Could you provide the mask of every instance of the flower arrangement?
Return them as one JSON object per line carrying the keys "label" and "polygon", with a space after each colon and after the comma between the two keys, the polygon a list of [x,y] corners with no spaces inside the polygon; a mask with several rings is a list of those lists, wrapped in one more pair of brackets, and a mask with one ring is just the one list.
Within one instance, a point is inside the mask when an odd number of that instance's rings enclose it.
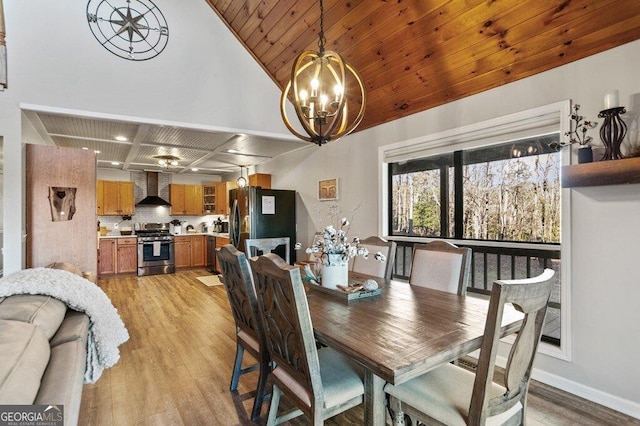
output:
{"label": "flower arrangement", "polygon": [[[360,238],[354,237],[350,242],[347,235],[350,228],[350,222],[346,217],[342,217],[339,222],[338,226],[331,225],[325,226],[322,235],[322,239],[318,239],[312,246],[306,249],[306,254],[312,254],[318,258],[320,258],[323,265],[329,265],[332,258],[338,258],[335,260],[345,263],[350,259],[357,256],[368,258],[369,254],[368,250],[364,247],[360,247]],[[333,204],[329,208],[328,218],[335,218],[338,209],[337,205]],[[386,261],[386,257],[380,252],[376,252],[374,256],[375,260],[382,262]],[[295,249],[297,250],[301,248],[301,244],[296,242]],[[354,210],[354,214],[361,207],[359,206]]]}
{"label": "flower arrangement", "polygon": [[573,144],[578,144],[582,147],[589,146],[593,139],[592,137],[587,135],[588,131],[595,128],[598,123],[594,121],[586,120],[585,117],[579,114],[580,106],[578,103],[573,106],[573,111],[570,115],[571,122],[569,131],[565,132],[565,136],[569,138],[568,142],[553,143],[552,148],[560,149],[561,148]]}

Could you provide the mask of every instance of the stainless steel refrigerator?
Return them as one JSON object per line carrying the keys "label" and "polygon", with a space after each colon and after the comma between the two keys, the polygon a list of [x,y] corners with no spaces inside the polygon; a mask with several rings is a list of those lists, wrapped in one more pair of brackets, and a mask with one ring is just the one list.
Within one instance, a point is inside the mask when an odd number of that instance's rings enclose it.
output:
{"label": "stainless steel refrigerator", "polygon": [[[290,237],[290,258],[292,262],[296,259],[294,249],[296,238],[295,191],[270,189],[263,189],[259,187],[246,187],[229,190],[229,204],[230,208],[229,227],[230,242],[239,250],[245,252],[245,239],[286,237]],[[283,246],[282,253],[278,253],[281,257],[285,258]]]}

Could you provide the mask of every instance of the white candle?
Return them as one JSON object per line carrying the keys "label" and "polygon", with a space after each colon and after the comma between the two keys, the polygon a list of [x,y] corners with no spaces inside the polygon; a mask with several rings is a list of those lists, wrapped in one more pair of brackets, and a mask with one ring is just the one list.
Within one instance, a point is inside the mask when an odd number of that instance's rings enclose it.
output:
{"label": "white candle", "polygon": [[604,103],[604,108],[607,109],[615,108],[619,106],[619,94],[618,90],[614,90],[610,91],[605,94]]}

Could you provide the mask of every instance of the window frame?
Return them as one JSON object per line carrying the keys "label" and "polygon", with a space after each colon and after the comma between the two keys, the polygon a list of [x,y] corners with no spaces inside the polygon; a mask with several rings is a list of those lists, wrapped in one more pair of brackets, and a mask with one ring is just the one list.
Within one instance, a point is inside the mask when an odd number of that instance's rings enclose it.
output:
{"label": "window frame", "polygon": [[[389,171],[389,163],[479,147],[558,131],[563,136],[570,128],[571,100],[566,100],[555,103],[476,123],[390,144],[380,146],[378,150],[378,162],[379,212],[378,234],[389,240],[421,242],[429,242],[435,238],[398,236],[389,235],[389,214],[391,207],[389,193],[391,178]],[[539,346],[539,352],[563,360],[572,361],[571,338],[572,334],[571,323],[571,191],[567,188],[561,188],[561,234],[560,243],[562,262],[561,293],[562,308],[561,313],[561,342],[560,347],[542,342]],[[561,165],[571,164],[571,152],[565,149],[561,156]],[[514,337],[510,336],[501,340],[509,345],[513,342]],[[516,244],[520,247],[528,243],[503,243],[507,245]],[[456,240],[447,239],[455,243]]]}

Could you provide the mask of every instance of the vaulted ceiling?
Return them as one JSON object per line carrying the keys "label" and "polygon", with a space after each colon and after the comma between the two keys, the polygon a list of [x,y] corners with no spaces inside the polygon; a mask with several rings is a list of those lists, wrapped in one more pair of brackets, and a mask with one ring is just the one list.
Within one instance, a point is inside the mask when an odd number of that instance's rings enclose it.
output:
{"label": "vaulted ceiling", "polygon": [[[338,52],[359,72],[365,83],[367,91],[367,106],[364,118],[357,131],[431,108],[551,69],[640,38],[640,0],[324,0],[326,48]],[[295,58],[304,50],[317,51],[320,9],[318,0],[206,0],[215,11],[281,89],[287,84]]]}

